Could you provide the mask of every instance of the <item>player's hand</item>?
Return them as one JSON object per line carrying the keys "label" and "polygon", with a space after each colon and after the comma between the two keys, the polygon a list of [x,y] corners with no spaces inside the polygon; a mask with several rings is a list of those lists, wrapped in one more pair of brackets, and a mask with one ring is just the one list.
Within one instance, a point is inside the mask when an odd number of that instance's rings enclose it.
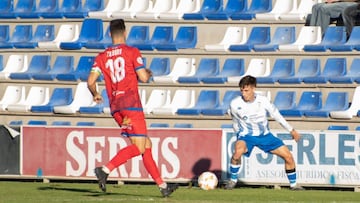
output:
{"label": "player's hand", "polygon": [[93,96],[93,100],[97,103],[98,103],[98,104],[103,102],[103,99],[101,95],[99,94],[97,94]]}
{"label": "player's hand", "polygon": [[147,73],[149,76],[150,77],[154,76],[153,75],[152,71],[151,70],[146,68],[147,69],[145,69]]}
{"label": "player's hand", "polygon": [[290,132],[294,140],[297,142],[300,140],[301,136],[295,129],[294,129]]}
{"label": "player's hand", "polygon": [[123,120],[121,125],[122,126],[120,127],[125,129],[131,127],[131,119],[126,116],[123,118]]}

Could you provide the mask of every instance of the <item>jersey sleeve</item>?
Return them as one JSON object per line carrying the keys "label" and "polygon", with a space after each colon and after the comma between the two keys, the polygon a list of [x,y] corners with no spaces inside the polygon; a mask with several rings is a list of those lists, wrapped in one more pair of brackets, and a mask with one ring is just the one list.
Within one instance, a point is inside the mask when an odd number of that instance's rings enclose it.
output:
{"label": "jersey sleeve", "polygon": [[143,59],[141,54],[139,50],[140,49],[134,48],[132,49],[134,49],[133,52],[134,53],[133,56],[133,66],[135,70],[136,71],[142,68],[145,68]]}
{"label": "jersey sleeve", "polygon": [[101,62],[100,58],[101,60],[101,55],[98,55],[95,59],[91,69],[91,72],[94,72],[99,74],[100,76],[102,73],[100,66]]}
{"label": "jersey sleeve", "polygon": [[278,122],[279,122],[281,126],[290,132],[293,128],[284,118],[280,113],[279,111],[274,104],[270,102],[267,98],[264,97],[263,102],[265,108],[272,118],[273,118]]}

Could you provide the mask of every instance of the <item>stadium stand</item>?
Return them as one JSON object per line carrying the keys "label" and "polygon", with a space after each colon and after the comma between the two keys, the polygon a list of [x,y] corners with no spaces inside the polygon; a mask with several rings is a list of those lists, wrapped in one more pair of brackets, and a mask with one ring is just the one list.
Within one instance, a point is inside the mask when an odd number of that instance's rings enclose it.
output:
{"label": "stadium stand", "polygon": [[251,1],[251,2],[250,6],[246,9],[244,11],[235,13],[231,15],[231,19],[234,20],[253,20],[257,14],[263,13],[267,13],[271,11],[272,9],[272,0],[258,0],[256,1]]}
{"label": "stadium stand", "polygon": [[54,88],[54,89],[48,103],[43,105],[33,105],[31,108],[31,112],[38,113],[53,113],[54,111],[54,107],[57,106],[63,106],[70,105],[73,100],[73,92],[72,88]]}
{"label": "stadium stand", "polygon": [[240,58],[227,58],[225,61],[220,73],[213,76],[207,76],[201,79],[202,82],[206,84],[206,83],[211,84],[216,84],[220,83],[223,84],[227,82],[228,81],[228,77],[239,77],[243,75],[244,75],[245,70],[244,63],[244,59]]}
{"label": "stadium stand", "polygon": [[282,26],[280,27],[281,26],[277,27],[273,36],[270,42],[266,44],[256,44],[253,46],[253,50],[256,51],[277,51],[279,47],[279,45],[288,44],[295,42],[295,37],[296,39],[295,32],[295,26],[285,27]]}
{"label": "stadium stand", "polygon": [[293,10],[297,7],[297,1],[295,0],[291,1],[285,0],[277,0],[273,6],[271,11],[269,12],[263,13],[259,13],[255,14],[256,21],[257,20],[261,20],[270,21],[279,20],[281,14],[287,13]]}
{"label": "stadium stand", "polygon": [[251,31],[249,37],[245,43],[243,44],[234,45],[230,45],[229,50],[232,51],[238,52],[239,51],[249,52],[253,49],[254,45],[259,44],[268,44],[270,41],[270,27],[260,27],[254,26]]}
{"label": "stadium stand", "polygon": [[12,112],[28,112],[30,111],[32,106],[35,105],[43,105],[49,102],[49,87],[33,86],[30,89],[26,98],[21,100],[16,103],[12,104],[9,104],[6,108],[7,111]]}
{"label": "stadium stand", "polygon": [[289,21],[297,21],[301,22],[305,21],[308,15],[311,14],[312,10],[312,6],[317,3],[321,3],[323,1],[321,0],[300,0],[300,2],[298,6],[297,6],[292,10],[287,13],[284,13],[280,14],[280,20]]}
{"label": "stadium stand", "polygon": [[117,18],[130,19],[135,18],[136,14],[147,10],[153,6],[152,3],[152,1],[148,0],[139,0],[135,1],[131,1],[131,2],[128,9],[124,9],[120,11],[117,10],[117,11],[112,12],[112,16],[113,18]]}
{"label": "stadium stand", "polygon": [[11,73],[18,72],[25,72],[28,68],[28,55],[20,54],[13,54],[8,57],[6,64],[4,68],[0,73],[0,79],[8,79]]}
{"label": "stadium stand", "polygon": [[139,19],[157,19],[159,18],[161,13],[167,12],[171,12],[175,10],[176,8],[177,1],[175,0],[165,0],[163,1],[155,1],[153,7],[150,7],[146,10],[142,12],[138,12],[136,15],[136,18]]}
{"label": "stadium stand", "polygon": [[219,62],[218,58],[202,58],[196,71],[194,75],[192,76],[180,76],[177,81],[180,83],[199,83],[205,78],[215,76],[219,73],[220,66],[219,68]]}
{"label": "stadium stand", "polygon": [[10,73],[10,79],[24,80],[28,80],[32,79],[33,75],[40,73],[40,74],[49,71],[50,67],[50,56],[48,55],[34,55],[33,57],[32,55],[31,61],[29,65],[27,70],[23,72],[16,72]]}
{"label": "stadium stand", "polygon": [[247,40],[247,34],[246,27],[234,27],[230,26],[228,27],[227,27],[224,35],[222,39],[219,43],[213,44],[209,44],[205,45],[205,50],[208,51],[228,51],[230,45],[244,44]]}
{"label": "stadium stand", "polygon": [[104,9],[102,10],[96,11],[92,11],[88,12],[89,17],[94,18],[111,18],[113,12],[119,12],[130,9],[129,8],[129,4],[130,6],[129,0],[109,0]]}
{"label": "stadium stand", "polygon": [[247,10],[247,0],[228,0],[226,5],[223,9],[219,9],[218,11],[214,13],[210,13],[206,14],[206,18],[209,20],[226,20],[230,19],[231,15],[237,13],[239,13],[245,11],[246,8]]}
{"label": "stadium stand", "polygon": [[25,100],[25,86],[14,85],[10,85],[8,86],[7,86],[0,102],[0,111],[6,111],[8,106],[14,104],[18,103]]}
{"label": "stadium stand", "polygon": [[184,13],[194,13],[199,11],[200,9],[200,0],[179,0],[179,1],[175,9],[174,10],[170,10],[165,12],[161,12],[159,16],[160,19],[176,19],[178,20],[183,18]]}
{"label": "stadium stand", "polygon": [[204,20],[208,14],[215,14],[223,9],[223,0],[204,0],[199,11],[196,12],[186,13],[183,14],[183,19],[188,20]]}

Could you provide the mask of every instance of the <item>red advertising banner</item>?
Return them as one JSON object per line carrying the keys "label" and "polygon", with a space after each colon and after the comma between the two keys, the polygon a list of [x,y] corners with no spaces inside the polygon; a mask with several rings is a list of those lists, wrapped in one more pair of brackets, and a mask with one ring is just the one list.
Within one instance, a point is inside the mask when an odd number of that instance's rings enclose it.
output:
{"label": "red advertising banner", "polygon": [[[23,126],[21,138],[21,175],[35,175],[40,171],[45,176],[90,177],[94,177],[93,169],[106,163],[116,154],[118,150],[128,145],[128,139],[120,135],[120,128],[70,127],[52,127]],[[174,129],[149,129],[149,135],[153,144],[152,152],[161,174],[164,179],[191,179],[197,176],[204,171],[213,171],[220,175],[221,173],[221,144],[222,130],[216,130]],[[143,165],[141,156],[137,156],[130,160],[125,164],[116,169],[110,174],[110,178],[133,179],[148,179],[150,178]]]}

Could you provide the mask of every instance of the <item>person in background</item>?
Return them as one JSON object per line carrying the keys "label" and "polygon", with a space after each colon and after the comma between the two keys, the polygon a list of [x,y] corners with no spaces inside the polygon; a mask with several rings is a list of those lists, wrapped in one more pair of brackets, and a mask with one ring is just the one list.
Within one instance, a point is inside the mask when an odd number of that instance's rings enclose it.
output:
{"label": "person in background", "polygon": [[360,1],[357,2],[359,3],[350,6],[344,9],[343,13],[342,14],[343,21],[346,28],[347,38],[349,38],[351,34],[352,30],[356,23],[359,19],[357,19],[360,13]]}
{"label": "person in background", "polygon": [[147,82],[151,76],[151,72],[145,68],[140,52],[137,48],[126,45],[126,30],[124,20],[120,19],[110,21],[110,32],[113,45],[97,55],[87,81],[89,89],[93,96],[94,101],[98,103],[103,101],[101,94],[97,91],[96,84],[98,77],[102,74],[104,77],[106,91],[109,99],[111,114],[120,127],[122,135],[129,138],[131,144],[124,148],[120,149],[114,157],[104,166],[95,168],[95,174],[98,180],[100,189],[106,193],[106,183],[108,176],[112,170],[127,162],[130,159],[139,155],[142,155],[144,166],[158,186],[163,197],[167,197],[177,189],[177,184],[168,184],[161,178],[160,173],[154,160],[152,154],[152,143],[147,134],[147,128],[141,102],[138,91],[138,81]]}

